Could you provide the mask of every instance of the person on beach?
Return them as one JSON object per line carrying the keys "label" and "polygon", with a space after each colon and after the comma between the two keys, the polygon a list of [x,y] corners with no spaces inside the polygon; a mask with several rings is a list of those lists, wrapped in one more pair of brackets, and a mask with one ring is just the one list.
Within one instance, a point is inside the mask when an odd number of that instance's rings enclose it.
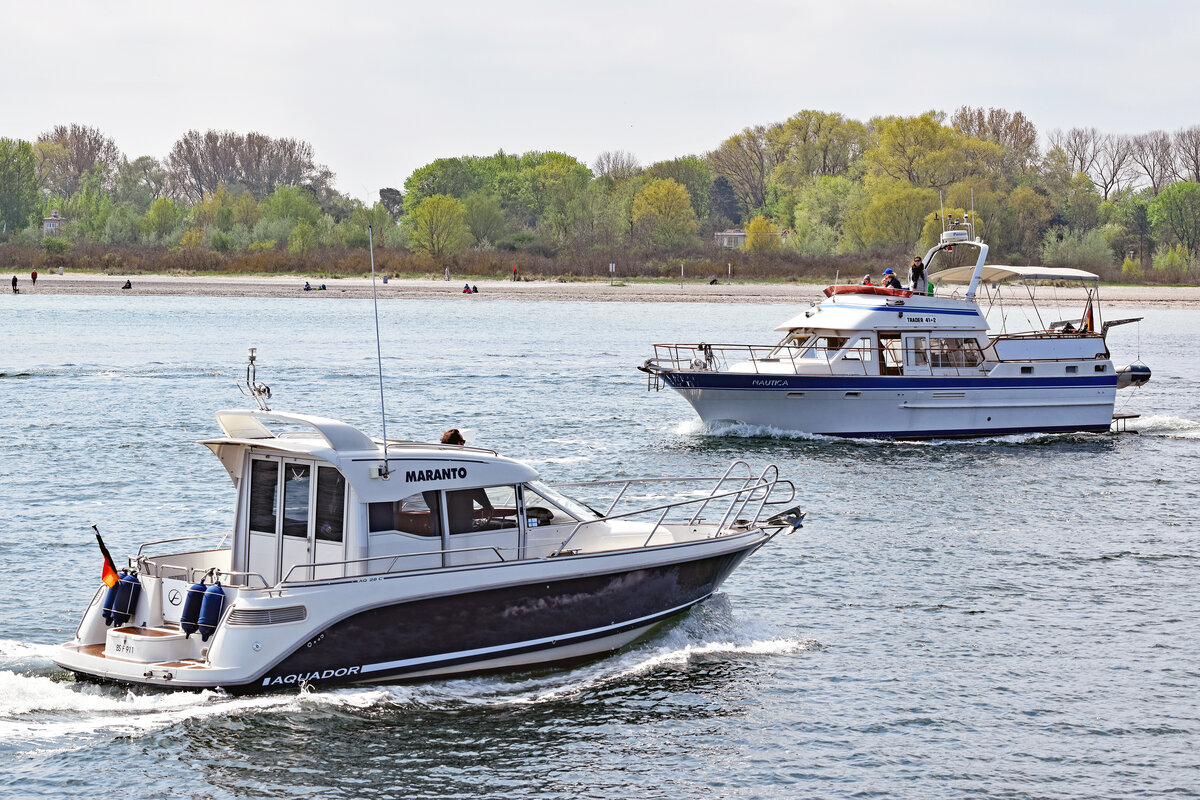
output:
{"label": "person on beach", "polygon": [[37,271],[33,270],[31,273],[31,280],[34,288],[36,288],[36,283],[38,275]]}
{"label": "person on beach", "polygon": [[518,270],[517,266],[513,266],[512,270],[513,274],[513,281],[516,282],[518,281]]}
{"label": "person on beach", "polygon": [[127,280],[123,286],[121,287],[123,290],[127,290],[132,289],[132,285],[130,280],[127,279]]}
{"label": "person on beach", "polygon": [[312,291],[312,287],[308,281],[306,281],[303,288],[304,291]]}
{"label": "person on beach", "polygon": [[471,288],[471,293],[477,293],[480,291],[479,290],[476,285],[472,285]]}
{"label": "person on beach", "polygon": [[12,285],[12,291],[14,294],[19,293],[17,276],[13,275],[11,283]]}
{"label": "person on beach", "polygon": [[472,293],[472,289],[469,283],[468,284],[464,284],[464,286],[462,290],[462,293],[470,294]]}
{"label": "person on beach", "polygon": [[909,268],[909,285],[912,291],[917,294],[925,294],[927,290],[927,282],[925,274],[925,267],[920,256],[915,256]]}
{"label": "person on beach", "polygon": [[886,268],[883,274],[883,287],[898,290],[903,288],[895,273],[891,268]]}

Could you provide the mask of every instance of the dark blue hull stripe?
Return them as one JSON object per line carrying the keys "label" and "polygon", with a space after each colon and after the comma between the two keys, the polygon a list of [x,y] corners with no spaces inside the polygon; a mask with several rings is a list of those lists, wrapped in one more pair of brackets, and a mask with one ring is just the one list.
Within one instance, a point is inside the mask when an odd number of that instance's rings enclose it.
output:
{"label": "dark blue hull stripe", "polygon": [[1101,433],[1110,431],[1110,424],[1100,425],[1037,426],[1023,427],[1012,427],[988,429],[955,429],[896,432],[815,432],[821,435],[843,438],[887,439],[902,440],[925,439],[974,438],[1036,433],[1071,433],[1078,432]]}
{"label": "dark blue hull stripe", "polygon": [[652,567],[530,583],[401,602],[363,610],[332,623],[250,684],[229,689],[249,691],[283,687],[304,682],[319,685],[381,680],[435,669],[489,661],[596,640],[652,625],[681,613],[711,595],[740,561],[762,542],[755,540],[739,551]]}
{"label": "dark blue hull stripe", "polygon": [[662,377],[675,389],[708,389],[758,391],[801,391],[805,390],[858,391],[867,389],[900,390],[1018,389],[1023,390],[1101,388],[1116,388],[1117,379],[1115,374],[1066,379],[1062,377],[994,378],[985,377],[975,378],[927,376],[826,376],[696,372],[664,372]]}
{"label": "dark blue hull stripe", "polygon": [[850,303],[838,300],[835,305],[840,308],[852,308],[870,311],[894,311],[907,313],[920,313],[968,316],[984,319],[983,315],[976,310],[963,310],[902,305],[889,305],[885,303],[874,304]]}

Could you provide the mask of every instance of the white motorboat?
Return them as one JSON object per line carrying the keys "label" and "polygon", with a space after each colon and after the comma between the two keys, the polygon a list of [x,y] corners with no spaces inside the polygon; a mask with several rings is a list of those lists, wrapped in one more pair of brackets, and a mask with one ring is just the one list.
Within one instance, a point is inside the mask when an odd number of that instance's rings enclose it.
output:
{"label": "white motorboat", "polygon": [[101,584],[71,641],[58,647],[53,660],[81,678],[175,688],[221,687],[232,692],[384,681],[527,667],[584,658],[618,649],[710,597],[738,564],[781,531],[799,527],[804,514],[796,507],[772,516],[765,510],[794,500],[794,489],[771,465],[755,473],[740,461],[683,500],[626,510],[622,498],[638,493],[638,481],[599,482],[582,488],[616,495],[603,514],[542,482],[533,467],[477,447],[379,440],[335,419],[269,411],[250,367],[246,382],[260,408],[217,412],[223,436],[204,441],[228,472],[238,498],[231,532],[221,542],[190,549],[180,540],[149,542],[130,557],[113,589]]}
{"label": "white motorboat", "polygon": [[[671,388],[684,397],[706,423],[731,422],[841,437],[915,439],[988,436],[1035,432],[1104,431],[1134,415],[1113,415],[1116,389],[1148,382],[1151,370],[1140,362],[1115,369],[1105,340],[1109,327],[1139,320],[1100,321],[1099,276],[1076,269],[985,265],[987,249],[968,221],[954,221],[922,260],[927,269],[938,252],[969,246],[979,251],[975,265],[950,268],[929,276],[938,290],[920,294],[905,289],[835,284],[823,290],[827,298],[776,328],[783,338],[775,345],[713,344],[655,344],[655,355],[638,368],[649,374],[649,389]],[[1081,318],[1043,324],[1035,302],[1040,327],[1036,330],[991,332],[976,295],[981,286],[992,307],[1003,303],[1002,282],[1023,282],[1032,302],[1037,284],[1048,282],[1082,282],[1089,290]],[[968,286],[963,297],[957,294],[960,285]]]}

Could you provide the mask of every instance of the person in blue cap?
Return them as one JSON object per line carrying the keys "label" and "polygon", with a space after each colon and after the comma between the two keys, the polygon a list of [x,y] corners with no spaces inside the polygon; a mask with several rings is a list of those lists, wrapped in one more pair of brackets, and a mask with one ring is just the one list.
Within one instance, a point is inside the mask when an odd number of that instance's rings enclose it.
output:
{"label": "person in blue cap", "polygon": [[901,289],[903,288],[893,269],[888,268],[883,271],[883,286],[886,288],[897,289]]}

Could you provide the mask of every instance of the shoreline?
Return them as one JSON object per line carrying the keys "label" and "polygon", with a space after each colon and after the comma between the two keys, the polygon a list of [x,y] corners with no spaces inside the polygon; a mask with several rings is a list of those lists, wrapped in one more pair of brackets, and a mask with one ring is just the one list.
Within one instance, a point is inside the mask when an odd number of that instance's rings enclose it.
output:
{"label": "shoreline", "polygon": [[[463,295],[460,282],[431,279],[398,278],[376,283],[379,299],[422,299],[447,298],[502,300],[617,302],[694,302],[784,304],[809,304],[823,298],[821,284],[796,282],[764,283],[732,281],[711,285],[706,282],[654,283],[630,282],[611,286],[605,281],[529,281],[487,280],[471,281],[479,290],[478,295]],[[311,300],[333,297],[364,299],[373,296],[370,278],[317,278],[301,276],[178,276],[151,274],[121,275],[78,274],[40,275],[35,287],[26,273],[17,277],[22,295],[131,295],[138,296],[300,298]],[[1179,308],[1200,308],[1200,285],[1186,287],[1101,285],[1100,298],[1107,305]],[[1037,298],[1042,302],[1087,300],[1083,287],[1038,287]],[[1005,303],[1028,304],[1028,297],[1006,293]],[[303,291],[306,279],[314,287],[325,284],[326,291]],[[133,285],[129,291],[121,289],[127,279]],[[0,293],[9,294],[8,287],[0,287]]]}

